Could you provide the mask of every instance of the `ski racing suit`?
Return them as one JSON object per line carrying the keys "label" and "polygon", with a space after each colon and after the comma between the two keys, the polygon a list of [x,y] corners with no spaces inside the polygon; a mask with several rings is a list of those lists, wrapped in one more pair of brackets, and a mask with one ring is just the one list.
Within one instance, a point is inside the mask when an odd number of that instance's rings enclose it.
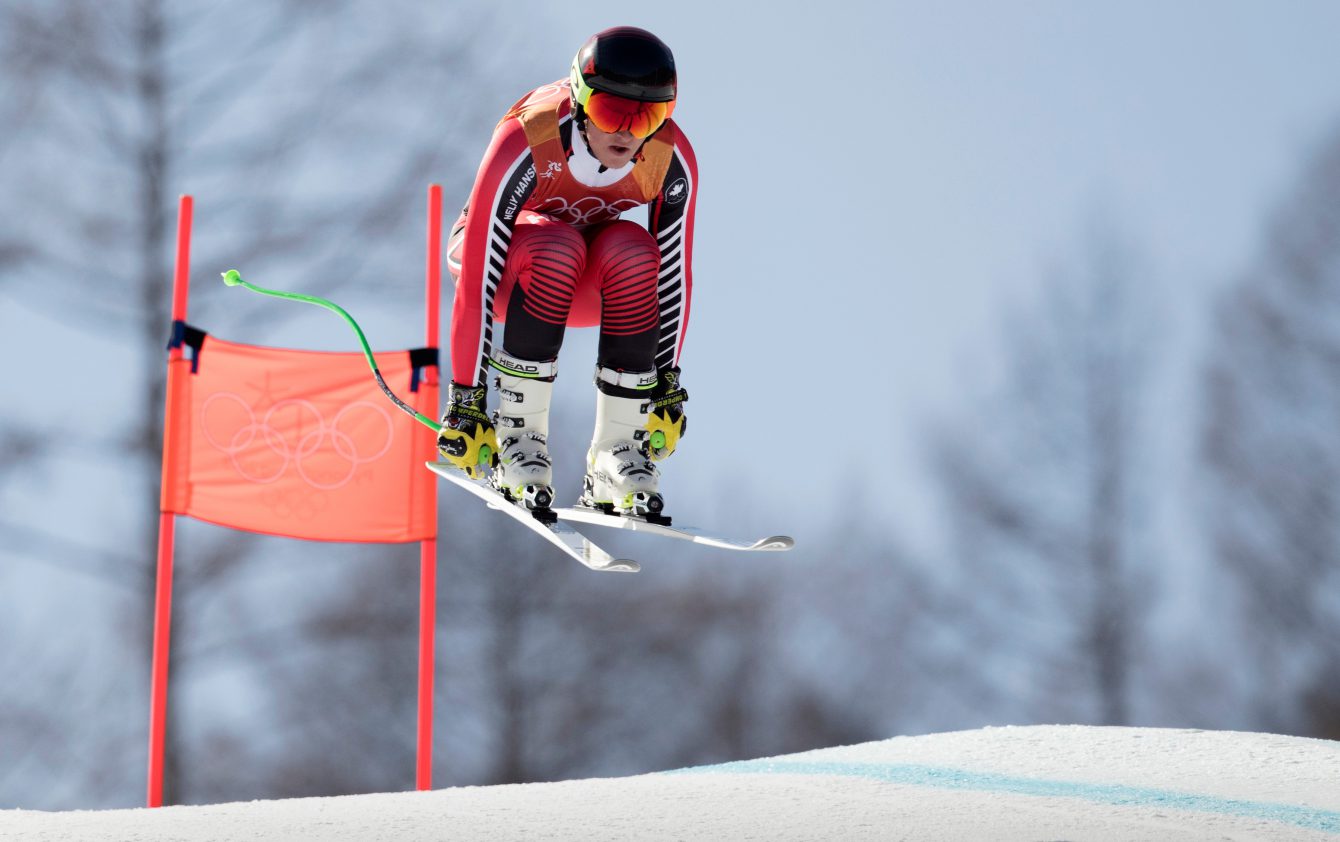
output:
{"label": "ski racing suit", "polygon": [[[696,161],[691,146],[671,118],[643,144],[633,161],[616,171],[601,168],[574,125],[567,81],[541,86],[518,101],[497,125],[476,177],[467,205],[454,225],[448,241],[448,267],[455,280],[450,346],[452,380],[467,387],[485,384],[489,361],[495,354],[495,321],[506,325],[501,351],[521,360],[556,360],[566,327],[601,326],[597,365],[614,371],[641,372],[677,367],[690,312],[692,243],[697,181]],[[618,217],[623,211],[644,205],[649,207],[648,227]]]}

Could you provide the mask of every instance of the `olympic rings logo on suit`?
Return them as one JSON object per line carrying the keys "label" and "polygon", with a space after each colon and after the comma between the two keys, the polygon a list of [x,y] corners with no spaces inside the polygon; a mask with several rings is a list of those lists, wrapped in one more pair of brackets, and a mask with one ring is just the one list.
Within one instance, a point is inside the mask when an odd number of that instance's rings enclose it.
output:
{"label": "olympic rings logo on suit", "polygon": [[573,225],[585,225],[617,218],[624,211],[638,207],[643,204],[633,199],[618,199],[608,203],[601,197],[585,196],[570,203],[562,197],[551,197],[533,210],[537,213],[553,216]]}
{"label": "olympic rings logo on suit", "polygon": [[[254,409],[240,396],[231,392],[218,392],[208,397],[202,405],[200,429],[211,446],[227,455],[236,471],[248,481],[259,484],[270,484],[279,481],[291,464],[302,479],[313,489],[327,491],[341,488],[352,481],[359,467],[376,461],[386,455],[394,441],[392,419],[386,407],[367,401],[357,401],[344,405],[329,423],[310,401],[299,399],[286,399],[273,404],[258,422]],[[341,423],[352,411],[366,409],[382,420],[385,426],[384,441],[376,452],[363,455],[351,435],[339,429]],[[241,425],[226,443],[219,440],[210,429],[209,416],[212,409],[218,410],[220,400],[238,405],[248,421]],[[292,444],[272,423],[277,413],[290,408],[310,413],[316,426]],[[319,454],[333,454],[348,463],[348,469],[334,481],[325,481],[312,475],[305,462]],[[244,465],[243,455],[263,449],[278,458],[278,469],[258,475]]]}

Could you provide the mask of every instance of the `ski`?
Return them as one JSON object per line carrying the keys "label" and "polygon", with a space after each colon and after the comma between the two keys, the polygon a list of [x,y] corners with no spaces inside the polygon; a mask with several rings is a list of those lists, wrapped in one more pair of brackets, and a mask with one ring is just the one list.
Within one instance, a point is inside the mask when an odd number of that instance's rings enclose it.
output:
{"label": "ski", "polygon": [[599,510],[583,506],[565,508],[555,508],[554,512],[560,520],[623,529],[696,543],[723,549],[743,551],[782,551],[791,549],[794,545],[792,537],[781,535],[771,536],[751,541],[726,538],[708,534],[694,527],[665,525],[650,522],[640,518],[608,514]]}
{"label": "ski", "polygon": [[529,528],[563,551],[569,556],[590,569],[602,572],[638,572],[641,566],[634,560],[615,558],[585,537],[562,522],[547,523],[538,519],[528,510],[510,501],[484,480],[474,480],[465,476],[457,469],[444,462],[426,462],[427,467],[438,475],[463,488],[486,502],[490,507],[506,514]]}

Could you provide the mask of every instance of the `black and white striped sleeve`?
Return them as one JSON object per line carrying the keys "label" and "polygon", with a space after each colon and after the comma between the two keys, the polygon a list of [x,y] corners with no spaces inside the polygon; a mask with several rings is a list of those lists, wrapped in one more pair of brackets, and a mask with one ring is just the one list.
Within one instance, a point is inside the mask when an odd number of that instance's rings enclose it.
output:
{"label": "black and white striped sleeve", "polygon": [[661,257],[658,284],[659,310],[659,335],[656,356],[656,367],[662,369],[678,366],[689,319],[692,291],[693,228],[697,194],[697,167],[692,148],[682,134],[677,133],[673,155],[659,195],[650,205],[649,229],[657,241]]}

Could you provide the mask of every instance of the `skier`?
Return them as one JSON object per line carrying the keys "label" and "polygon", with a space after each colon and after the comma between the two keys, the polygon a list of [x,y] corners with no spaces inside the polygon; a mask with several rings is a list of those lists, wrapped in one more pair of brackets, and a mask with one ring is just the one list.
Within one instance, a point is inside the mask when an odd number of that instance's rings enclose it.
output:
{"label": "skier", "polygon": [[[596,33],[578,50],[568,78],[536,89],[514,104],[497,125],[467,203],[448,238],[448,266],[456,280],[451,335],[452,380],[438,442],[443,458],[475,479],[492,467],[491,483],[508,498],[543,516],[555,500],[547,441],[551,396],[565,327],[600,326],[595,382],[597,406],[580,505],[656,520],[663,508],[657,462],[674,452],[685,428],[679,359],[689,316],[693,222],[698,177],[693,149],[672,119],[678,87],[672,52],[655,35],[629,26]],[[486,409],[489,369],[495,370],[500,406],[491,418]],[[648,227],[619,218],[623,210],[648,205]],[[506,324],[500,345],[495,344],[494,321]]]}

